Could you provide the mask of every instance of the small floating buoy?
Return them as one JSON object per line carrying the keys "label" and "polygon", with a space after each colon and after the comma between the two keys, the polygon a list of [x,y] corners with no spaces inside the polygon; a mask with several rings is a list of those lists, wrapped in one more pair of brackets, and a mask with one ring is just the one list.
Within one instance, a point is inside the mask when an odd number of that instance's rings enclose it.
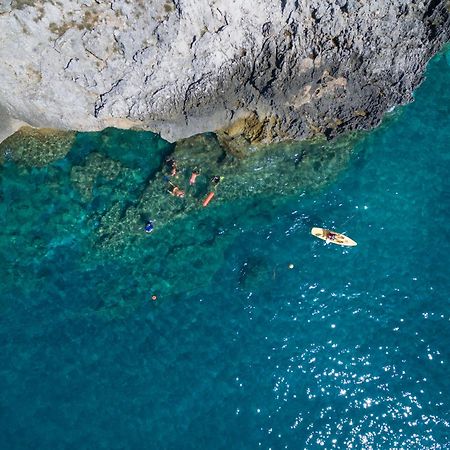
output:
{"label": "small floating buoy", "polygon": [[154,301],[158,300],[157,299],[157,296],[156,295],[152,295],[151,299]]}
{"label": "small floating buoy", "polygon": [[289,269],[293,269],[294,268],[294,264],[290,263],[288,266]]}

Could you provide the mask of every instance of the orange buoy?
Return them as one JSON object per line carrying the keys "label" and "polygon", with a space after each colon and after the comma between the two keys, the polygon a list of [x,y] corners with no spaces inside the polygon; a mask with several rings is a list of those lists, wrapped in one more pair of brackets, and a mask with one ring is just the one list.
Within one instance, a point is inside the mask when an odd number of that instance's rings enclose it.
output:
{"label": "orange buoy", "polygon": [[212,199],[213,198],[215,194],[214,192],[210,192],[203,202],[203,206],[206,207]]}

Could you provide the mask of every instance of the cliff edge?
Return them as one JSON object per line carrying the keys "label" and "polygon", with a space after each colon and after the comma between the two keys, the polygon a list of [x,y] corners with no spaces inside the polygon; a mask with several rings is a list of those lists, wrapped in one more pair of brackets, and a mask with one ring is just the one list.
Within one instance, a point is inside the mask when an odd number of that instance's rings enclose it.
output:
{"label": "cliff edge", "polygon": [[110,126],[151,130],[172,141],[206,131],[217,131],[223,140],[243,139],[247,142],[269,142],[287,139],[301,139],[321,134],[332,137],[344,131],[371,127],[377,124],[387,109],[411,100],[413,90],[421,81],[426,63],[450,37],[450,20],[447,0],[382,0],[375,2],[356,0],[290,0],[249,2],[242,0],[163,0],[147,2],[143,0],[0,0],[0,108],[4,122],[23,121],[33,126],[75,130],[98,130]]}

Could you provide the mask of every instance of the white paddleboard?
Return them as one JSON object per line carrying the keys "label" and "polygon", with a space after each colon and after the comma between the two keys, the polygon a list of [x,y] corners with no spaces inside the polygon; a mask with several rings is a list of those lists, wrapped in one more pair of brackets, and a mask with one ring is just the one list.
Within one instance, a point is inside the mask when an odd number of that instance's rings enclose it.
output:
{"label": "white paddleboard", "polygon": [[354,240],[342,234],[329,230],[322,228],[314,227],[310,230],[312,235],[326,241],[328,243],[333,243],[337,245],[346,246],[355,246],[358,244]]}

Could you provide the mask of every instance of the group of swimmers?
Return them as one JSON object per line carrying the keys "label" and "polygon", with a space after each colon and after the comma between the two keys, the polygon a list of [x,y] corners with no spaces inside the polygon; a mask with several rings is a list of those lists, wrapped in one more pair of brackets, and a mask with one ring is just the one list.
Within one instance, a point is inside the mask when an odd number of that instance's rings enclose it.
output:
{"label": "group of swimmers", "polygon": [[[167,190],[172,196],[180,198],[184,198],[186,194],[185,191],[171,181],[168,177],[176,178],[178,173],[178,168],[177,163],[172,157],[168,157],[165,161],[168,171],[169,175],[164,177],[168,183],[169,187]],[[191,174],[189,181],[190,186],[193,186],[196,182],[197,177],[200,173],[200,170],[195,167]],[[221,180],[220,176],[217,175],[212,177],[211,182],[215,189]],[[145,231],[150,234],[154,228],[153,222],[149,220],[145,227]],[[206,200],[203,202],[203,206],[206,206],[212,198],[214,194],[210,193]]]}
{"label": "group of swimmers", "polygon": [[[168,191],[172,196],[183,198],[185,197],[185,191],[181,189],[169,180],[168,181],[171,187]],[[178,172],[177,162],[172,158],[169,157],[166,161],[166,164],[169,169],[171,177],[176,177]],[[190,178],[189,183],[191,186],[195,184],[197,176],[201,173],[196,167],[192,172]]]}
{"label": "group of swimmers", "polygon": [[[172,195],[176,197],[185,198],[185,191],[168,179],[167,180],[171,188],[167,191]],[[166,164],[169,169],[170,177],[174,178],[177,177],[178,171],[178,167],[176,162],[173,158],[169,157],[166,160]],[[201,171],[195,167],[191,174],[189,181],[190,186],[193,186],[196,182],[196,180]],[[212,177],[211,182],[215,187],[221,181],[221,177],[216,175]]]}

